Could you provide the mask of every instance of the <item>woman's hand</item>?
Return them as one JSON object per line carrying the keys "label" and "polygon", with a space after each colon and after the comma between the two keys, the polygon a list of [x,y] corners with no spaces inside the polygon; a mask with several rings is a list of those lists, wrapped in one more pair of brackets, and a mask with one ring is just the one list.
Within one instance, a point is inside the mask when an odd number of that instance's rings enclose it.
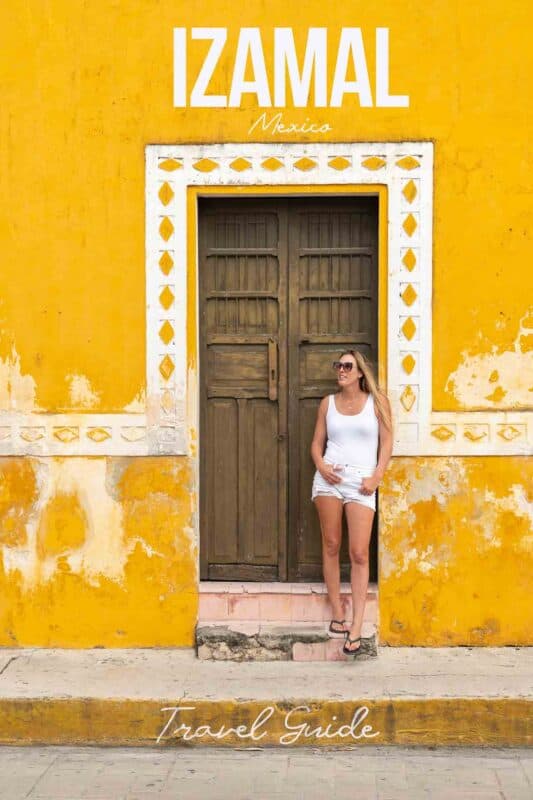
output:
{"label": "woman's hand", "polygon": [[342,477],[338,475],[333,464],[324,463],[317,469],[321,475],[328,483],[333,484],[338,483],[342,481]]}
{"label": "woman's hand", "polygon": [[375,491],[379,484],[380,480],[379,478],[374,476],[364,477],[361,482],[360,493],[364,495],[371,495]]}

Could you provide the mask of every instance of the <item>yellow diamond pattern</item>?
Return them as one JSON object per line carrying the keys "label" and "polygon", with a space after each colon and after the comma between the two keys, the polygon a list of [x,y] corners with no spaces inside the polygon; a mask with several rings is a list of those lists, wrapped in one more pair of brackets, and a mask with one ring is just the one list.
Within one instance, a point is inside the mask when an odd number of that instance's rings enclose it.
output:
{"label": "yellow diamond pattern", "polygon": [[408,384],[405,388],[400,397],[400,400],[404,408],[408,413],[414,405],[416,398],[416,394]]}
{"label": "yellow diamond pattern", "polygon": [[129,427],[122,428],[121,433],[121,437],[130,442],[137,441],[145,437],[146,432],[146,428],[138,426],[131,426]]}
{"label": "yellow diamond pattern", "polygon": [[283,167],[283,162],[278,159],[274,157],[270,157],[263,161],[261,165],[264,169],[271,171],[275,171]]}
{"label": "yellow diamond pattern", "polygon": [[404,370],[407,374],[411,374],[416,364],[414,357],[410,353],[403,358],[402,362],[402,366]]}
{"label": "yellow diamond pattern", "polygon": [[213,160],[208,158],[201,159],[193,164],[194,169],[201,172],[210,172],[217,168],[218,168],[218,164]]}
{"label": "yellow diamond pattern", "polygon": [[172,391],[166,390],[162,393],[161,402],[161,406],[166,413],[169,414],[173,410],[174,406]]}
{"label": "yellow diamond pattern", "polygon": [[402,325],[401,330],[406,338],[411,341],[416,331],[416,325],[412,317],[408,317]]}
{"label": "yellow diamond pattern", "polygon": [[351,164],[350,160],[344,157],[335,157],[328,162],[329,167],[340,171],[348,168]]}
{"label": "yellow diamond pattern", "polygon": [[168,353],[162,360],[159,366],[159,369],[161,374],[165,380],[168,380],[171,376],[174,370],[174,364]]}
{"label": "yellow diamond pattern", "polygon": [[53,429],[53,434],[55,438],[64,443],[69,443],[79,438],[79,429],[76,427],[59,427]]}
{"label": "yellow diamond pattern", "polygon": [[167,345],[171,342],[174,336],[174,330],[171,324],[168,320],[165,320],[159,331],[159,335],[162,341]]}
{"label": "yellow diamond pattern", "polygon": [[408,285],[405,289],[401,295],[402,299],[407,306],[411,306],[417,298],[417,294],[412,284],[408,284]]}
{"label": "yellow diamond pattern", "polygon": [[474,428],[470,428],[465,431],[464,436],[471,441],[476,442],[481,440],[487,436],[487,432],[482,429],[477,430]]}
{"label": "yellow diamond pattern", "polygon": [[511,441],[521,435],[521,431],[514,426],[510,425],[506,425],[498,430],[498,435],[506,441]]}
{"label": "yellow diamond pattern", "polygon": [[163,205],[168,205],[171,201],[174,196],[174,193],[169,183],[165,181],[162,185],[158,193],[158,195]]}
{"label": "yellow diamond pattern", "polygon": [[174,227],[170,219],[165,216],[161,222],[159,227],[159,231],[162,238],[167,242],[174,232]]}
{"label": "yellow diamond pattern", "polygon": [[407,201],[412,204],[417,195],[417,190],[415,182],[413,180],[409,180],[405,185],[402,191],[402,193]]}
{"label": "yellow diamond pattern", "polygon": [[386,165],[386,161],[384,158],[377,156],[373,156],[367,158],[362,161],[362,166],[370,170],[378,170],[382,168]]}
{"label": "yellow diamond pattern", "polygon": [[173,267],[174,262],[169,252],[165,250],[159,260],[159,265],[162,271],[167,276]]}
{"label": "yellow diamond pattern", "polygon": [[411,156],[406,156],[396,161],[396,165],[405,170],[411,170],[416,168],[420,166],[420,162],[415,158]]}
{"label": "yellow diamond pattern", "polygon": [[236,159],[230,163],[230,168],[236,171],[241,172],[245,170],[249,169],[253,166],[250,161],[241,157]]}
{"label": "yellow diamond pattern", "polygon": [[182,164],[175,159],[169,158],[159,163],[159,168],[168,172],[171,172],[182,168]]}
{"label": "yellow diamond pattern", "polygon": [[416,265],[416,257],[414,252],[410,247],[404,255],[402,259],[402,262],[406,268],[410,271],[412,271]]}
{"label": "yellow diamond pattern", "polygon": [[22,428],[20,434],[21,438],[29,442],[33,442],[38,440],[44,438],[44,428]]}
{"label": "yellow diamond pattern", "polygon": [[301,171],[309,171],[317,166],[317,162],[307,157],[303,157],[294,162],[294,166]]}
{"label": "yellow diamond pattern", "polygon": [[446,426],[440,426],[432,430],[431,435],[440,440],[441,441],[446,441],[451,438],[455,436],[454,432]]}
{"label": "yellow diamond pattern", "polygon": [[415,217],[411,214],[409,214],[404,221],[402,225],[406,233],[410,236],[412,236],[417,227],[417,223]]}
{"label": "yellow diamond pattern", "polygon": [[161,293],[160,292],[159,299],[161,304],[165,310],[168,310],[174,301],[175,298],[173,293],[169,286],[165,286]]}
{"label": "yellow diamond pattern", "polygon": [[100,427],[89,429],[87,436],[92,440],[98,443],[106,440],[107,439],[111,438],[111,435],[107,429]]}

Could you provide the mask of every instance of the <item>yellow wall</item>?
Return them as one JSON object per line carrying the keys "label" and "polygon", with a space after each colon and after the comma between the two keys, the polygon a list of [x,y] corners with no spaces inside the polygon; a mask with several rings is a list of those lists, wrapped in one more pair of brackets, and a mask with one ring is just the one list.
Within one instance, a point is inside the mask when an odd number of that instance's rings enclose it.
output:
{"label": "yellow wall", "polygon": [[6,547],[0,570],[0,646],[26,645],[79,647],[101,645],[115,647],[192,645],[198,604],[197,585],[197,550],[191,543],[191,519],[193,499],[190,468],[187,459],[163,458],[67,458],[41,459],[33,458],[0,458],[0,544],[9,546],[10,557],[19,563],[6,562]]}
{"label": "yellow wall", "polygon": [[508,457],[456,458],[395,458],[387,473],[381,490],[380,519],[380,553],[378,572],[381,641],[386,644],[427,646],[532,644],[533,640],[533,622],[529,602],[533,561],[533,465],[530,458]]}
{"label": "yellow wall", "polygon": [[[334,131],[319,138],[325,141],[428,139],[435,141],[433,396],[435,409],[520,408],[531,406],[532,310],[528,311],[530,187],[528,154],[530,46],[527,2],[468,4],[432,1],[329,6],[315,0],[291,7],[285,2],[177,4],[174,0],[76,3],[59,0],[40,4],[14,0],[0,10],[4,43],[0,55],[3,102],[0,108],[0,237],[2,276],[0,307],[0,409],[51,411],[113,411],[142,409],[145,395],[144,146],[149,143],[247,141],[247,130],[259,113],[249,101],[240,110],[178,109],[172,107],[172,27],[230,26],[228,49],[232,53],[239,26],[262,25],[266,42],[272,26],[327,26],[333,43],[341,26],[362,26],[373,76],[373,31],[377,25],[390,27],[392,92],[410,94],[410,109],[361,109],[347,98],[342,109],[286,109],[286,122],[328,121]],[[3,556],[0,644],[126,645],[191,644],[196,611],[196,552],[192,537],[197,488],[187,459],[4,458],[0,460],[0,534]],[[382,568],[380,590],[383,636],[392,643],[533,642],[525,608],[524,582],[531,567],[531,527],[516,507],[527,485],[526,460],[495,458],[458,460],[461,497],[438,482],[451,468],[447,459],[396,459],[382,491]],[[400,573],[406,537],[418,554],[446,530],[454,542],[452,549],[439,542],[439,560],[432,577],[420,576],[414,556]],[[407,481],[424,486],[412,495],[412,507],[399,509],[394,492]],[[487,582],[505,587],[498,605]],[[501,538],[501,546],[486,544],[489,534]],[[492,493],[501,501],[490,511]],[[228,58],[221,75],[233,67]],[[502,576],[496,568],[503,554]]]}

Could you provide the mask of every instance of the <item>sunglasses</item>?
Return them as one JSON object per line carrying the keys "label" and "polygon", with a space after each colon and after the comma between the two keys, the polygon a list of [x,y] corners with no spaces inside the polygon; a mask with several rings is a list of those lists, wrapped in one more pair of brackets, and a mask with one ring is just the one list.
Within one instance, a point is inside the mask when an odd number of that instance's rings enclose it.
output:
{"label": "sunglasses", "polygon": [[352,362],[334,361],[333,366],[336,371],[340,371],[342,369],[347,372],[351,371],[354,365],[354,363]]}

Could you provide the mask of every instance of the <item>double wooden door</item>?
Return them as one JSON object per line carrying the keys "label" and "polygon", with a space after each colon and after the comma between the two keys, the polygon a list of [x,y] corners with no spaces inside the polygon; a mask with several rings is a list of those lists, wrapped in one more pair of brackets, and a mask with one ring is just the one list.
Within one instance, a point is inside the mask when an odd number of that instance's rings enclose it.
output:
{"label": "double wooden door", "polygon": [[[344,348],[357,347],[377,363],[377,198],[353,196],[328,198],[310,197],[279,198],[203,199],[199,200],[200,409],[200,541],[202,579],[279,581],[322,580],[321,537],[316,509],[310,498],[314,466],[309,453],[319,400],[337,389],[332,363]],[[350,573],[345,529],[340,563],[344,580]],[[371,581],[376,579],[376,533],[374,529],[371,548]]]}

